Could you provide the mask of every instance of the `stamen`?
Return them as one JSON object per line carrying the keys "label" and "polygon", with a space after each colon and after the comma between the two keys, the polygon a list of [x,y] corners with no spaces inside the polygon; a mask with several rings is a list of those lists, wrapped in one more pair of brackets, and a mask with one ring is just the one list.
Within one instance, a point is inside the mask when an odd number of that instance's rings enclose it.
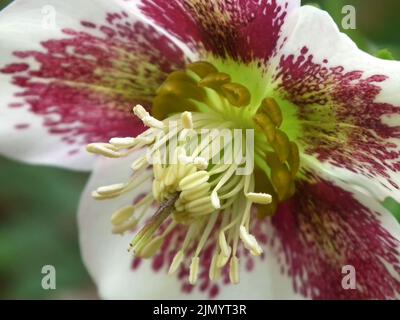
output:
{"label": "stamen", "polygon": [[110,139],[109,143],[118,148],[129,148],[135,145],[137,141],[132,137],[126,137],[124,138],[114,138]]}
{"label": "stamen", "polygon": [[271,144],[279,158],[279,159],[282,163],[286,161],[288,158],[290,151],[290,142],[286,134],[282,131],[278,129],[277,129],[275,134],[275,138],[273,142]]}
{"label": "stamen", "polygon": [[152,257],[158,252],[162,245],[164,241],[164,237],[159,236],[154,238],[141,249],[141,250],[136,254],[142,258],[147,259]]}
{"label": "stamen", "polygon": [[206,171],[198,171],[196,172],[191,174],[182,179],[179,183],[179,190],[184,191],[189,189],[193,189],[199,186],[208,181],[209,177],[209,173]]}
{"label": "stamen", "polygon": [[246,196],[251,202],[261,204],[270,204],[272,201],[272,197],[270,194],[262,193],[255,193],[249,192],[251,193],[247,193]]}
{"label": "stamen", "polygon": [[114,198],[119,196],[120,194],[121,193],[117,193],[106,195],[102,195],[97,192],[98,191],[93,191],[91,194],[92,197],[97,200],[106,200]]}
{"label": "stamen", "polygon": [[275,99],[271,98],[265,98],[262,102],[261,107],[261,111],[265,114],[269,116],[269,117],[275,125],[276,127],[280,127],[282,123],[283,119],[282,112],[278,104]]}
{"label": "stamen", "polygon": [[131,217],[134,213],[135,207],[131,205],[119,209],[112,214],[111,219],[111,223],[114,225],[119,225],[123,223]]}
{"label": "stamen", "polygon": [[219,198],[217,192],[213,191],[211,194],[211,202],[212,206],[216,209],[219,209],[221,206]]}
{"label": "stamen", "polygon": [[192,261],[190,266],[189,283],[193,285],[197,282],[199,265],[199,257],[195,257],[191,259],[193,260]]}
{"label": "stamen", "polygon": [[142,120],[146,117],[149,117],[150,115],[143,106],[142,106],[138,104],[133,109],[134,114],[140,119]]}
{"label": "stamen", "polygon": [[135,229],[139,221],[137,219],[133,218],[121,224],[113,226],[112,229],[112,233],[115,234],[122,234],[127,231],[129,231]]}
{"label": "stamen", "polygon": [[111,158],[118,158],[123,157],[127,155],[126,153],[122,153],[115,151],[117,150],[113,145],[104,143],[91,143],[86,146],[86,150],[90,153],[96,154]]}
{"label": "stamen", "polygon": [[235,256],[231,258],[230,263],[229,277],[232,284],[237,284],[240,282],[239,273],[239,261],[237,257]]}
{"label": "stamen", "polygon": [[106,186],[99,187],[96,191],[98,194],[103,195],[111,195],[120,192],[124,189],[126,185],[122,183],[116,183],[118,184],[114,184]]}
{"label": "stamen", "polygon": [[217,264],[218,260],[218,253],[214,253],[211,262],[209,272],[209,277],[211,281],[218,281],[221,275],[221,270],[218,266]]}
{"label": "stamen", "polygon": [[226,238],[224,232],[220,232],[219,235],[219,244],[221,251],[221,252],[224,256],[228,256],[228,258],[231,252],[231,249],[227,243]]}
{"label": "stamen", "polygon": [[181,199],[188,202],[199,198],[208,194],[208,192],[210,189],[210,184],[207,182],[202,184],[196,188],[194,188],[182,191],[180,194],[180,199]]}
{"label": "stamen", "polygon": [[187,112],[182,113],[181,119],[183,128],[186,129],[193,129],[193,125],[192,116],[191,112]]}
{"label": "stamen", "polygon": [[171,274],[175,273],[177,269],[178,269],[182,262],[184,257],[184,253],[183,250],[179,250],[174,257],[170,266],[168,273]]}
{"label": "stamen", "polygon": [[246,248],[250,251],[252,255],[258,256],[262,254],[263,250],[262,249],[257,242],[254,236],[249,234],[244,226],[240,226],[240,237],[244,244]]}
{"label": "stamen", "polygon": [[226,83],[221,86],[221,91],[231,104],[238,107],[243,107],[247,106],[250,102],[251,97],[250,93],[247,88],[240,84],[236,83]]}
{"label": "stamen", "polygon": [[132,163],[131,168],[133,171],[137,171],[142,169],[146,166],[148,165],[147,160],[145,156],[144,156],[137,159]]}
{"label": "stamen", "polygon": [[149,127],[161,129],[165,128],[164,127],[164,123],[151,116],[147,116],[141,119],[144,124]]}

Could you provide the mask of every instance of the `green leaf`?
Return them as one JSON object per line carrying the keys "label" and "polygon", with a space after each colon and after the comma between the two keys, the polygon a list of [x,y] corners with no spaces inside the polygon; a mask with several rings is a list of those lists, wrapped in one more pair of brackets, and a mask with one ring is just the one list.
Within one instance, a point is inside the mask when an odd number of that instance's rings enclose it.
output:
{"label": "green leaf", "polygon": [[400,203],[397,202],[397,201],[390,197],[387,197],[382,203],[382,204],[387,210],[391,212],[398,222],[400,223]]}
{"label": "green leaf", "polygon": [[377,57],[381,59],[388,60],[395,60],[393,53],[388,49],[386,48],[378,51],[375,55]]}

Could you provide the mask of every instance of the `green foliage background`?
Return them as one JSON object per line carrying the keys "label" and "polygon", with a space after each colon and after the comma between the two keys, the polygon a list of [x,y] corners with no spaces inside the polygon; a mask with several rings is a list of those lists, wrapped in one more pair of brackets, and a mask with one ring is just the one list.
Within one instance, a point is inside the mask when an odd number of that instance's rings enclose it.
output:
{"label": "green foliage background", "polygon": [[[76,211],[80,194],[89,175],[58,169],[27,165],[0,158],[0,298],[46,299],[61,298],[76,298],[95,297],[95,290],[82,263],[79,252],[76,219]],[[321,0],[319,1],[303,1],[303,3],[313,3],[328,11],[340,25],[343,16],[341,12],[343,6],[347,4],[354,5],[357,11],[357,30],[345,31],[364,50],[374,54],[383,49],[388,48],[396,59],[400,59],[400,19],[398,18],[400,10],[400,0]],[[55,265],[57,272],[57,290],[47,292],[41,288],[41,267],[46,264]],[[0,10],[10,2],[10,0],[0,0]],[[397,206],[393,211],[400,215]],[[389,201],[388,206],[393,204]]]}

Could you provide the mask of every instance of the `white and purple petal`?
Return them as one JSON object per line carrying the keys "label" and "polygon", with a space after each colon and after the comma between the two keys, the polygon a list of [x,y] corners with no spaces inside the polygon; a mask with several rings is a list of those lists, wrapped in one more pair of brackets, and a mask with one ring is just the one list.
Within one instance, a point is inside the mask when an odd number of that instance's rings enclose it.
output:
{"label": "white and purple petal", "polygon": [[369,55],[359,50],[347,36],[339,32],[338,28],[327,13],[312,7],[304,6],[294,14],[286,26],[291,32],[285,44],[277,56],[273,77],[275,89],[282,98],[297,106],[298,110],[297,115],[302,128],[298,143],[302,145],[305,153],[311,158],[318,159],[314,163],[360,185],[367,181],[372,188],[383,189],[378,192],[391,196],[400,201],[400,114],[400,62],[382,60]]}
{"label": "white and purple petal", "polygon": [[[273,235],[274,239],[273,248],[283,267],[282,272],[291,278],[295,291],[306,297],[316,299],[395,299],[400,297],[400,227],[396,222],[393,216],[378,202],[360,190],[352,188],[336,179],[332,180],[308,173],[313,182],[298,182],[297,191],[294,197],[280,206],[276,214],[272,219]],[[354,266],[356,287],[352,289],[342,287],[342,281],[345,276],[342,272],[344,266]]]}
{"label": "white and purple petal", "polygon": [[64,166],[77,169],[90,169],[93,157],[89,158],[84,149],[84,144],[95,141],[104,141],[115,136],[134,136],[144,128],[130,115],[131,107],[137,103],[149,106],[157,88],[171,71],[182,68],[184,61],[183,53],[172,42],[147,23],[137,18],[137,12],[127,11],[124,1],[54,1],[50,4],[46,1],[20,1],[16,0],[0,14],[0,79],[1,83],[0,152],[8,156],[29,162]]}
{"label": "white and purple petal", "polygon": [[194,52],[211,53],[216,57],[223,58],[232,58],[237,61],[248,62],[255,60],[267,61],[277,50],[283,39],[281,39],[283,26],[291,12],[300,6],[300,0],[262,0],[258,1],[236,0],[231,1],[225,0],[212,1],[202,0],[179,0],[173,1],[151,0],[142,0],[138,6],[146,17],[184,43]]}

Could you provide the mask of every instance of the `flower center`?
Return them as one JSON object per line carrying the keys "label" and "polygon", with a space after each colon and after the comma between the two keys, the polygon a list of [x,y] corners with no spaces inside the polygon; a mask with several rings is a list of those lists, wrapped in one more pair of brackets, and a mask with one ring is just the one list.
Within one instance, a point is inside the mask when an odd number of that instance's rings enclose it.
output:
{"label": "flower center", "polygon": [[186,255],[192,255],[189,282],[194,285],[197,279],[201,254],[211,234],[217,232],[218,237],[209,271],[210,279],[215,280],[229,261],[229,275],[232,283],[239,283],[239,270],[238,247],[241,242],[251,254],[257,256],[262,254],[263,250],[249,230],[253,204],[261,218],[275,214],[278,204],[292,196],[295,188],[293,180],[299,168],[299,152],[296,144],[279,128],[283,121],[281,109],[274,99],[266,98],[257,107],[251,106],[251,95],[249,90],[241,84],[232,82],[230,75],[218,71],[211,63],[197,62],[188,65],[186,70],[172,72],[159,89],[153,103],[152,116],[140,104],[132,110],[149,129],[135,138],[113,138],[107,143],[94,143],[87,146],[89,152],[113,158],[123,157],[138,149],[146,147],[146,154],[137,159],[132,165],[133,174],[129,182],[100,187],[91,194],[98,200],[114,198],[135,188],[148,180],[152,181],[152,191],[136,203],[120,209],[112,214],[113,233],[121,233],[135,229],[139,221],[144,218],[153,203],[159,207],[136,234],[130,245],[130,250],[142,258],[152,257],[159,251],[168,235],[176,228],[186,228],[186,235],[172,261],[169,272],[173,273],[178,269]]}

